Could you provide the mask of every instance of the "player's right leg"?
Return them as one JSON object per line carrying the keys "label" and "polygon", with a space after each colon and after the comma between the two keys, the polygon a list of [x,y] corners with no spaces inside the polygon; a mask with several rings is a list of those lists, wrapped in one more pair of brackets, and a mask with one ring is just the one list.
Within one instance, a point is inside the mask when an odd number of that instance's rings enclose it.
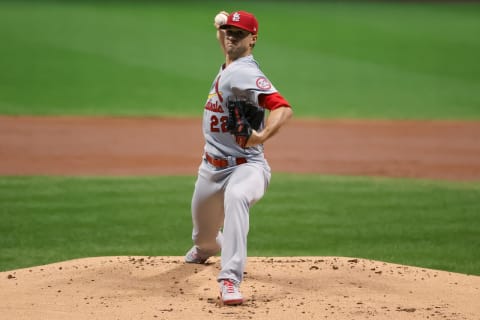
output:
{"label": "player's right leg", "polygon": [[193,229],[192,234],[192,238],[194,245],[188,252],[184,258],[187,263],[205,263],[208,258],[217,254],[221,251],[222,241],[223,237],[220,231],[224,221],[223,203],[224,199],[221,184],[213,182],[200,173],[196,183],[191,205]]}

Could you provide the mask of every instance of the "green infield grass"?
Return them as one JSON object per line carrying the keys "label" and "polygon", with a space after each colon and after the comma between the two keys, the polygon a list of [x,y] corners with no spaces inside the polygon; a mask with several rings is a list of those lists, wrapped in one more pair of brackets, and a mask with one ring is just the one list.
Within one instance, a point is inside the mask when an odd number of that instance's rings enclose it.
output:
{"label": "green infield grass", "polygon": [[1,1],[0,8],[0,114],[66,115],[107,115],[200,116],[212,81],[223,59],[212,26],[214,14],[223,9],[230,11],[238,8],[253,11],[260,21],[259,40],[254,52],[263,69],[277,88],[294,106],[297,117],[425,119],[480,119],[480,3],[389,3],[254,1],[242,4],[222,1],[143,2],[139,1]]}
{"label": "green infield grass", "polygon": [[[480,184],[377,178],[335,177],[277,174],[273,178],[268,194],[251,210],[251,226],[249,238],[249,256],[343,256],[364,258],[471,274],[480,275],[480,238],[478,234],[480,227]],[[82,177],[0,177],[0,271],[84,257],[120,255],[143,255],[147,256],[182,255],[191,247],[191,230],[190,201],[195,178],[183,177],[126,178]]]}

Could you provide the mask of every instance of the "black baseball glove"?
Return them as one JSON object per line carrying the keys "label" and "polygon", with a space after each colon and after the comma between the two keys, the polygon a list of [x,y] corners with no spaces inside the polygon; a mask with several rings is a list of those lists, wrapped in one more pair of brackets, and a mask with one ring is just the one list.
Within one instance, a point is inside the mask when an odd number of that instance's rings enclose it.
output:
{"label": "black baseball glove", "polygon": [[244,99],[235,98],[227,100],[227,104],[229,115],[227,125],[227,129],[231,134],[235,136],[236,143],[244,149],[252,133],[252,130],[258,130],[264,119],[264,109],[255,105],[251,102]]}

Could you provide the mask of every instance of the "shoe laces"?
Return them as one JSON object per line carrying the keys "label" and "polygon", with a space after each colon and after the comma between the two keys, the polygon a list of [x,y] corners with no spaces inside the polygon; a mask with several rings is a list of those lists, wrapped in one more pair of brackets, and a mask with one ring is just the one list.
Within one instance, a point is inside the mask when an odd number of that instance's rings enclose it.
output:
{"label": "shoe laces", "polygon": [[235,286],[233,282],[229,280],[224,280],[224,282],[223,283],[227,290],[227,293],[234,293],[235,291]]}

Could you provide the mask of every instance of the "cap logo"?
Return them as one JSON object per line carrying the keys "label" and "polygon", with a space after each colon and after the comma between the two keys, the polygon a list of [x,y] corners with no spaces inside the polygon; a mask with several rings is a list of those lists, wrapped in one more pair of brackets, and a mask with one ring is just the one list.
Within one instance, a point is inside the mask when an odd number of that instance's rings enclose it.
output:
{"label": "cap logo", "polygon": [[232,21],[237,22],[241,21],[240,20],[240,14],[237,12],[236,12],[233,14]]}

